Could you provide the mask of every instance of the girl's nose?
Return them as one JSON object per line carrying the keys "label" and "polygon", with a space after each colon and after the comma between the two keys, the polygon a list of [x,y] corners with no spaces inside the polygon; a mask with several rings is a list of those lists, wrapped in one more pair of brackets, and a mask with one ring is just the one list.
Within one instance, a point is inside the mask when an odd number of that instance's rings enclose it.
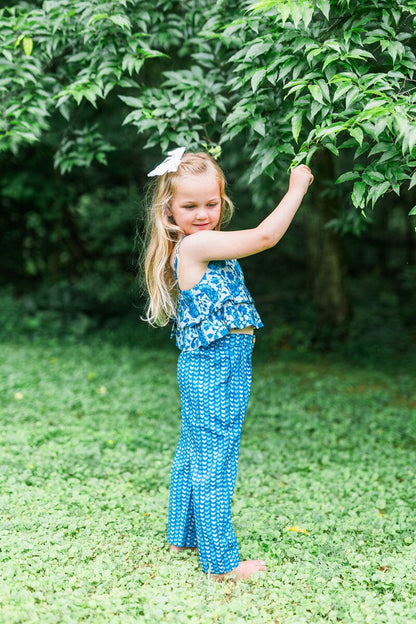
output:
{"label": "girl's nose", "polygon": [[199,220],[204,219],[206,216],[206,210],[204,206],[201,206],[200,208],[199,206],[196,212],[196,218]]}

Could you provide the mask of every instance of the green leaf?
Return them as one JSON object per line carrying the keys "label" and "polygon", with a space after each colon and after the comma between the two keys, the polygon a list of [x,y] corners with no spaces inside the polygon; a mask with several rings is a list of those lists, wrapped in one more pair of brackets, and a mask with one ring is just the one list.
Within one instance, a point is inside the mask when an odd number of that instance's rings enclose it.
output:
{"label": "green leaf", "polygon": [[25,36],[23,39],[23,48],[26,55],[27,56],[31,56],[33,48],[33,40],[31,37]]}
{"label": "green leaf", "polygon": [[385,175],[384,175],[378,171],[371,171],[371,170],[366,172],[369,178],[370,182],[366,182],[369,184],[379,182],[381,183],[385,181]]}
{"label": "green leaf", "polygon": [[2,53],[9,62],[12,63],[13,61],[13,56],[10,50],[3,48],[1,51]]}
{"label": "green leaf", "polygon": [[409,129],[409,122],[406,114],[403,110],[402,108],[401,108],[396,111],[395,112],[393,116],[398,126],[399,131],[400,135],[405,136],[407,133]]}
{"label": "green leaf", "polygon": [[266,75],[267,71],[267,70],[263,68],[258,70],[253,74],[253,75],[251,79],[251,85],[253,92],[257,92],[256,91],[259,85],[263,80]]}
{"label": "green leaf", "polygon": [[338,157],[339,155],[339,150],[336,145],[335,142],[332,142],[328,140],[327,139],[324,143],[323,141],[323,146],[327,149],[333,154]]}
{"label": "green leaf", "polygon": [[392,147],[383,152],[381,157],[377,160],[379,164],[390,160],[397,162],[398,155],[398,151],[396,147]]}
{"label": "green leaf", "polygon": [[140,109],[141,111],[143,108],[143,100],[141,99],[130,96],[125,96],[119,95],[118,97],[129,106]]}
{"label": "green leaf", "polygon": [[387,126],[388,120],[386,117],[386,113],[385,113],[381,115],[379,119],[376,118],[376,121],[374,127],[374,131],[377,137],[377,141],[378,141],[381,134]]}
{"label": "green leaf", "polygon": [[131,29],[131,23],[129,19],[126,15],[116,14],[117,15],[113,15],[109,18],[113,24],[120,26],[122,29],[129,30]]}
{"label": "green leaf", "polygon": [[345,100],[345,105],[347,110],[350,109],[351,105],[356,102],[356,101],[362,97],[362,93],[358,87],[354,86],[348,90]]}
{"label": "green leaf", "polygon": [[365,152],[369,150],[370,145],[366,142],[363,142],[361,146],[360,144],[355,151],[354,156],[354,160],[356,160],[360,158]]}
{"label": "green leaf", "polygon": [[[389,143],[383,141],[379,143],[378,143],[373,147],[369,153],[369,157],[380,153],[384,153],[389,149],[390,145]],[[396,151],[394,148],[394,153],[396,153]]]}
{"label": "green leaf", "polygon": [[324,101],[322,91],[319,85],[317,84],[311,84],[313,85],[308,85],[308,88],[314,100],[324,105]]}
{"label": "green leaf", "polygon": [[348,129],[348,130],[350,134],[359,144],[361,146],[363,141],[364,135],[363,130],[359,127],[353,127],[355,128]]}
{"label": "green leaf", "polygon": [[98,13],[91,18],[88,23],[88,26],[98,21],[105,19],[109,19],[109,15],[106,13]]}
{"label": "green leaf", "polygon": [[145,61],[145,59],[134,56],[130,54],[126,54],[122,61],[122,71],[128,71],[129,75],[133,75],[133,72],[139,73]]}
{"label": "green leaf", "polygon": [[323,13],[327,20],[328,19],[329,19],[330,8],[330,4],[329,0],[316,0],[316,5],[321,12]]}
{"label": "green leaf", "polygon": [[311,162],[313,155],[319,150],[319,146],[315,145],[313,145],[308,151],[306,157],[306,164],[309,166]]}
{"label": "green leaf", "polygon": [[336,101],[342,97],[351,89],[351,85],[349,84],[343,84],[337,88],[333,97],[333,101],[335,102]]}
{"label": "green leaf", "polygon": [[245,59],[246,61],[251,60],[259,56],[265,52],[269,50],[272,44],[267,42],[259,41],[254,44],[248,48],[246,52]]}
{"label": "green leaf", "polygon": [[327,66],[339,60],[339,55],[336,53],[331,54],[327,55],[322,66],[324,70],[325,70]]}
{"label": "green leaf", "polygon": [[373,185],[370,189],[370,190],[368,194],[367,201],[371,202],[372,206],[374,206],[375,202],[382,196],[387,192],[390,187],[390,182],[388,181],[382,182],[384,183]]}
{"label": "green leaf", "polygon": [[262,136],[265,136],[266,132],[266,127],[265,123],[263,119],[258,118],[251,122],[250,123],[250,124],[255,131]]}
{"label": "green leaf", "polygon": [[265,151],[264,155],[261,162],[261,169],[263,170],[275,160],[276,156],[275,148],[271,147]]}
{"label": "green leaf", "polygon": [[14,47],[16,49],[18,47],[25,36],[26,35],[23,34],[19,35],[19,36],[15,42]]}
{"label": "green leaf", "polygon": [[326,100],[329,101],[331,100],[330,95],[328,84],[323,80],[319,80],[318,83],[321,90]]}
{"label": "green leaf", "polygon": [[358,181],[354,183],[353,189],[352,196],[351,196],[353,204],[356,208],[363,207],[364,205],[364,196],[366,189],[366,185],[364,182]]}
{"label": "green leaf", "polygon": [[400,58],[403,56],[404,48],[402,44],[400,42],[396,41],[389,41],[387,44],[387,48],[388,52],[392,59],[394,64],[396,62],[398,55]]}
{"label": "green leaf", "polygon": [[289,3],[279,2],[278,6],[281,16],[283,25],[284,25],[291,14]]}
{"label": "green leaf", "polygon": [[303,112],[302,110],[294,113],[292,117],[291,123],[292,133],[294,138],[296,142],[298,142],[298,138],[302,127],[302,122]]}
{"label": "green leaf", "polygon": [[415,186],[416,184],[416,171],[415,171],[410,179],[409,187],[409,190]]}
{"label": "green leaf", "polygon": [[337,123],[320,129],[317,133],[317,137],[322,138],[332,135],[336,135],[345,130],[346,128],[345,124],[337,124]]}
{"label": "green leaf", "polygon": [[355,171],[349,171],[351,172],[346,172],[338,177],[336,181],[335,180],[335,184],[340,184],[349,181],[356,180],[356,179],[361,177],[359,172]]}
{"label": "green leaf", "polygon": [[409,150],[410,153],[414,151],[413,150],[416,144],[416,127],[413,127],[410,131],[408,136]]}
{"label": "green leaf", "polygon": [[297,59],[290,58],[290,59],[285,62],[281,67],[279,73],[279,80],[283,80],[283,78],[289,74],[297,63]]}
{"label": "green leaf", "polygon": [[302,19],[304,23],[305,29],[307,29],[312,19],[314,11],[313,5],[312,5],[308,2],[303,2],[301,6],[301,9]]}
{"label": "green leaf", "polygon": [[[292,19],[295,26],[297,27],[302,19],[303,17],[303,13],[302,9],[304,4],[303,0],[300,2],[292,2],[289,7],[290,9],[290,15]],[[283,4],[282,2],[280,6],[284,5]]]}
{"label": "green leaf", "polygon": [[416,205],[409,211],[408,216],[416,216]]}
{"label": "green leaf", "polygon": [[272,8],[276,5],[276,0],[258,0],[257,2],[249,7],[249,10],[253,12],[264,12]]}
{"label": "green leaf", "polygon": [[313,121],[317,113],[323,110],[322,106],[319,102],[313,101],[310,107],[310,109],[308,117],[311,122]]}

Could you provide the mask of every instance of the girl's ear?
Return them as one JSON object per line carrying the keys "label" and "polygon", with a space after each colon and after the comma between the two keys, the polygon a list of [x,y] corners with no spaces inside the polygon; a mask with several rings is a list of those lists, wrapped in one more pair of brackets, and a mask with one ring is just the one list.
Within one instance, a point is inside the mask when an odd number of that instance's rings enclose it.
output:
{"label": "girl's ear", "polygon": [[168,217],[172,217],[171,204],[170,200],[169,203],[165,206],[165,210],[166,214]]}

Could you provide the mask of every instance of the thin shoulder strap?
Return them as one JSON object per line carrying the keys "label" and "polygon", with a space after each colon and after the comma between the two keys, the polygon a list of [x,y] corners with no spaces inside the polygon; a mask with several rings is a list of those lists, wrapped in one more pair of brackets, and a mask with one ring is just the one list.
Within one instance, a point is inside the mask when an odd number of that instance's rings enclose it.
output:
{"label": "thin shoulder strap", "polygon": [[185,237],[182,237],[177,244],[174,253],[173,268],[174,274],[174,278],[176,282],[177,280],[177,272],[178,258],[178,254],[180,246],[182,242]]}

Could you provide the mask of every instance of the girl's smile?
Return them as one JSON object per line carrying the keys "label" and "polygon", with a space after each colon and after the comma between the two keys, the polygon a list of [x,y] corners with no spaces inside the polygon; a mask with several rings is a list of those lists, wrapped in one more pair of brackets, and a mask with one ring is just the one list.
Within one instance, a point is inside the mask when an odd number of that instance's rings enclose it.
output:
{"label": "girl's smile", "polygon": [[170,213],[178,227],[187,235],[203,230],[214,230],[220,221],[221,211],[221,198],[219,184],[214,174],[207,174],[183,176],[177,181],[175,193],[172,202]]}

